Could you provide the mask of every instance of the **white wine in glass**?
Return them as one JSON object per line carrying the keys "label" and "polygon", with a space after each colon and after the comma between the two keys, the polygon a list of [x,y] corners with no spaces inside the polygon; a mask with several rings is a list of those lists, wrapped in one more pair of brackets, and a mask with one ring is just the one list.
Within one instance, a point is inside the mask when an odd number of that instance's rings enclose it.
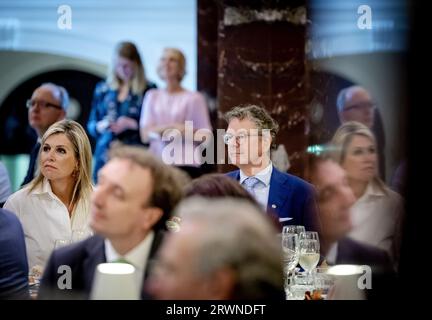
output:
{"label": "white wine in glass", "polygon": [[307,231],[300,234],[299,249],[300,253],[299,260],[300,265],[306,272],[309,280],[310,278],[311,272],[315,269],[319,261],[320,257],[320,245],[318,233],[316,232]]}
{"label": "white wine in glass", "polygon": [[307,271],[309,272],[313,270],[317,265],[319,261],[320,255],[319,253],[315,253],[304,252],[300,253],[299,262],[302,268]]}

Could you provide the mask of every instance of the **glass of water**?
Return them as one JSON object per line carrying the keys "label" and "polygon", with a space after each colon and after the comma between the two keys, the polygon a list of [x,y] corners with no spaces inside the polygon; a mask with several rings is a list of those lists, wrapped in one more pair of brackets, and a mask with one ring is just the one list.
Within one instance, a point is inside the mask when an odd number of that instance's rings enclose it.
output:
{"label": "glass of water", "polygon": [[292,279],[291,278],[293,270],[295,269],[297,265],[299,260],[299,256],[298,235],[293,233],[294,234],[282,234],[281,239],[282,245],[283,263],[283,267],[285,279],[285,283],[284,284],[289,293],[289,288],[291,284]]}

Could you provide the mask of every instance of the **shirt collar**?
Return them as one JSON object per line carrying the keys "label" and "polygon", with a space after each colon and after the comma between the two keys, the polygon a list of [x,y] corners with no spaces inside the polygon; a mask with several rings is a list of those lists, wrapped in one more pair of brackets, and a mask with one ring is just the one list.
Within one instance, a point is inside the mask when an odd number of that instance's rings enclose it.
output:
{"label": "shirt collar", "polygon": [[[271,176],[273,168],[272,162],[270,161],[269,165],[265,168],[253,176],[265,184],[266,187],[269,186],[271,178]],[[240,177],[239,181],[241,185],[249,176],[247,176],[240,168]]]}
{"label": "shirt collar", "polygon": [[378,197],[385,196],[385,193],[379,187],[376,182],[372,181],[371,180],[368,184],[364,194],[363,195],[360,199],[365,199],[372,196],[372,197],[374,196]]}
{"label": "shirt collar", "polygon": [[326,256],[326,260],[328,264],[332,265],[336,264],[337,255],[338,251],[338,243],[336,242],[333,244],[332,244]]}
{"label": "shirt collar", "polygon": [[149,256],[154,237],[154,232],[150,231],[148,235],[136,246],[122,257],[120,254],[118,254],[108,239],[105,239],[105,254],[107,262],[113,262],[121,258],[129,262],[137,269],[141,271],[145,271],[145,267],[147,262],[148,256]]}
{"label": "shirt collar", "polygon": [[51,198],[55,199],[57,198],[52,191],[50,184],[50,183],[47,178],[45,178],[41,181],[43,182],[40,184],[34,189],[29,193],[31,194],[38,195],[45,194],[49,195]]}

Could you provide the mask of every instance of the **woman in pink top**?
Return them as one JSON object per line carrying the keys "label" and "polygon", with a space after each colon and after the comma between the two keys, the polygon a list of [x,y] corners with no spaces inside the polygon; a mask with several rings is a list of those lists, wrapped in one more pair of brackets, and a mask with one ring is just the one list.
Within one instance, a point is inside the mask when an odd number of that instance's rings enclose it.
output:
{"label": "woman in pink top", "polygon": [[185,74],[185,58],[180,50],[172,48],[166,48],[163,52],[157,71],[159,76],[166,84],[166,88],[149,90],[144,98],[140,121],[140,133],[143,143],[150,143],[150,151],[161,158],[165,163],[177,166],[189,173],[193,178],[201,175],[200,166],[203,162],[201,155],[204,147],[211,137],[211,127],[207,105],[203,95],[198,92],[188,91],[181,86],[181,81]]}

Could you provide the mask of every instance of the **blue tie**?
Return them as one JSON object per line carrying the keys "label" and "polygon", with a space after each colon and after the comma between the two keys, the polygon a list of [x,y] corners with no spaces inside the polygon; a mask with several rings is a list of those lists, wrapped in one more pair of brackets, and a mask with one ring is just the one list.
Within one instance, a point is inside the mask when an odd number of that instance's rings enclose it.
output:
{"label": "blue tie", "polygon": [[249,177],[243,181],[243,185],[244,185],[247,191],[253,195],[255,195],[254,189],[257,184],[260,183],[260,180],[255,177]]}

